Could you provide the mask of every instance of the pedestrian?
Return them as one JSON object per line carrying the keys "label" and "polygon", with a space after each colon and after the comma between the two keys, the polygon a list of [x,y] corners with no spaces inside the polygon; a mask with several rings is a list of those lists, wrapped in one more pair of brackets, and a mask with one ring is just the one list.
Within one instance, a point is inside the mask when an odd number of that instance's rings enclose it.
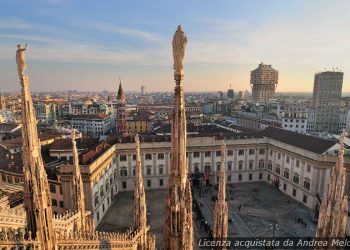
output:
{"label": "pedestrian", "polygon": [[240,203],[239,208],[239,212],[241,209],[242,205]]}

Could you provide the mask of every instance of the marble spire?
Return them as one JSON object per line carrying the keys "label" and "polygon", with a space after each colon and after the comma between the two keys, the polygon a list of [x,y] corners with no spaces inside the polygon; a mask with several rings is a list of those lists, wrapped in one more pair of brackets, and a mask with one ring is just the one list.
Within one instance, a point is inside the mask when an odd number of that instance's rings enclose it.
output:
{"label": "marble spire", "polygon": [[346,237],[345,233],[347,225],[348,213],[348,197],[345,193],[346,179],[346,171],[344,165],[344,142],[345,132],[343,132],[339,139],[340,144],[340,148],[338,154],[335,167],[331,171],[330,180],[328,186],[328,190],[326,194],[324,194],[319,214],[318,223],[316,231],[316,237]]}
{"label": "marble spire", "polygon": [[52,250],[55,246],[55,237],[52,222],[52,210],[51,197],[48,183],[47,176],[41,154],[41,145],[38,137],[36,117],[29,87],[29,78],[24,72],[26,66],[25,57],[25,53],[27,46],[23,47],[19,44],[16,54],[16,59],[18,70],[19,79],[21,84],[22,100],[22,120],[23,164],[24,196],[24,205],[26,212],[26,219],[28,231],[31,231],[32,237],[42,244],[42,250]]}
{"label": "marble spire", "polygon": [[86,226],[86,218],[85,201],[83,184],[79,163],[79,157],[77,148],[76,144],[75,135],[76,130],[72,128],[71,135],[72,144],[73,160],[73,175],[72,188],[74,195],[74,208],[80,215],[80,222],[78,226],[79,229],[84,230],[85,230]]}
{"label": "marble spire", "polygon": [[134,199],[134,228],[137,229],[144,229],[147,227],[146,208],[145,190],[144,189],[143,178],[141,161],[140,150],[140,143],[138,135],[135,136],[136,152],[136,157],[135,178]]}
{"label": "marble spire", "polygon": [[226,199],[226,146],[223,140],[221,147],[221,161],[219,178],[218,191],[218,197],[215,205],[214,220],[213,237],[218,240],[226,240],[227,236],[228,228],[228,207]]}
{"label": "marble spire", "polygon": [[172,120],[171,149],[171,166],[168,190],[166,198],[165,225],[163,239],[163,249],[180,250],[193,250],[193,236],[192,213],[192,200],[191,187],[188,178],[188,166],[186,156],[186,123],[185,108],[183,88],[183,80],[184,76],[183,67],[183,62],[185,47],[187,43],[187,38],[180,25],[174,35],[173,40],[174,72],[174,79],[176,84],[175,88],[173,113]]}

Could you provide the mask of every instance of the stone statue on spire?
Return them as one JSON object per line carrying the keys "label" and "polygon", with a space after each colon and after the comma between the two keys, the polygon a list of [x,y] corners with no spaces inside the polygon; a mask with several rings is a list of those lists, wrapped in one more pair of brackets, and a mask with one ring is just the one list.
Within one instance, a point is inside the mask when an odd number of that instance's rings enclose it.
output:
{"label": "stone statue on spire", "polygon": [[19,77],[21,78],[23,77],[26,66],[25,53],[25,52],[27,48],[27,44],[24,44],[26,45],[22,47],[22,45],[20,44],[17,45],[16,58],[16,62],[17,64]]}
{"label": "stone statue on spire", "polygon": [[168,192],[166,196],[165,223],[163,238],[163,250],[193,250],[193,234],[192,211],[192,200],[191,185],[188,176],[188,163],[186,157],[186,122],[185,105],[183,89],[183,67],[184,51],[187,40],[185,34],[179,26],[174,36],[173,43],[174,67],[174,78],[176,85],[174,91],[174,100],[171,130],[171,165]]}
{"label": "stone statue on spire", "polygon": [[173,48],[174,67],[173,65],[174,71],[179,73],[183,71],[183,64],[185,52],[185,47],[187,43],[187,38],[185,34],[182,30],[181,24],[180,26],[179,24],[173,38],[172,44]]}

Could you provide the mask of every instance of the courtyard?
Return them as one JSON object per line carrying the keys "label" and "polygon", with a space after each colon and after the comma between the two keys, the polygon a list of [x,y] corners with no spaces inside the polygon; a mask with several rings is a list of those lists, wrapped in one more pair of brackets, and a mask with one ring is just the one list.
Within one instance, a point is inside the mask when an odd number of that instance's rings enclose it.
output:
{"label": "courtyard", "polygon": [[[280,191],[265,182],[251,182],[249,183],[241,183],[229,186],[228,185],[226,190],[229,209],[229,226],[228,235],[231,237],[273,237],[314,236],[315,232],[314,217],[314,212],[298,202],[287,196]],[[116,198],[104,217],[98,229],[108,231],[125,231],[133,226],[133,192],[121,192]],[[212,227],[213,221],[213,215],[215,204],[215,196],[217,193],[216,187],[208,187],[200,189],[193,187],[193,197],[197,202],[202,217],[198,217],[198,213],[194,210],[193,215],[195,244],[199,237],[208,237],[208,233]],[[147,215],[151,233],[156,235],[157,239],[157,247],[161,249],[164,218],[165,198],[166,190],[153,190],[146,192],[147,206]],[[271,228],[274,223],[275,225],[274,229]]]}

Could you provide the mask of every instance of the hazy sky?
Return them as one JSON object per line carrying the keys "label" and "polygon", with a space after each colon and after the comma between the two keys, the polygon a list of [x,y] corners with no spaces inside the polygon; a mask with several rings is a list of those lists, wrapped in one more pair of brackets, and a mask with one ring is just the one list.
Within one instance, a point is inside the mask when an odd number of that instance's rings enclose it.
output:
{"label": "hazy sky", "polygon": [[28,43],[27,60],[27,72],[30,77],[32,90],[61,90],[68,89],[117,91],[118,76],[122,78],[124,90],[139,90],[141,85],[146,85],[149,91],[173,90],[174,84],[173,80],[171,43],[173,34],[178,24],[182,24],[188,38],[185,59],[185,91],[209,91],[226,90],[230,83],[235,90],[249,89],[249,74],[261,61],[271,65],[279,71],[279,84],[276,91],[312,91],[314,74],[320,70],[338,68],[345,72],[343,91],[350,91],[347,75],[350,70],[350,1],[292,0],[189,0],[185,1],[165,0],[124,0],[103,0],[99,1],[85,0],[0,0],[0,91],[19,90],[18,76],[16,71],[15,54],[17,43]]}

